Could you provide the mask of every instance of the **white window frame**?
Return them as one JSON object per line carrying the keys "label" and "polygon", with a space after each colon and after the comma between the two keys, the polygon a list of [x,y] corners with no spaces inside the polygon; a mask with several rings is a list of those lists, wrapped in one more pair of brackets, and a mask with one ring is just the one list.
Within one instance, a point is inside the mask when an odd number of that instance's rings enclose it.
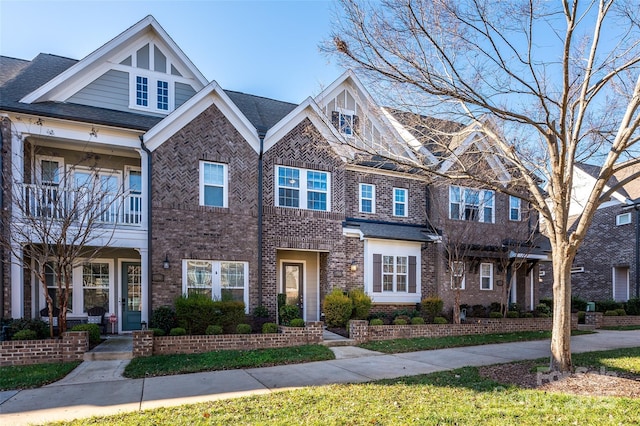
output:
{"label": "white window frame", "polygon": [[583,273],[585,270],[586,269],[582,266],[574,266],[576,267],[572,267],[570,271],[571,274],[578,273]]}
{"label": "white window frame", "polygon": [[[449,219],[456,220],[466,220],[484,223],[495,223],[495,192],[491,190],[479,189],[454,185],[449,186],[449,214],[448,212]],[[478,220],[465,219],[465,194],[466,190],[474,191],[478,191]],[[453,188],[458,188],[460,192],[460,201],[455,203],[452,200],[452,194]],[[452,217],[451,210],[452,204],[459,204],[458,217]],[[491,208],[491,218],[490,222],[486,222],[484,208]],[[490,199],[491,205],[486,204]]]}
{"label": "white window frame", "polygon": [[[408,217],[408,188],[399,188],[393,187],[393,208],[392,215],[398,217]],[[396,192],[404,192],[404,202],[397,201],[396,196]],[[404,208],[404,214],[402,215],[397,214],[396,207],[403,204]]]}
{"label": "white window frame", "polygon": [[[382,254],[382,264],[383,268],[382,273],[382,293],[392,293],[396,294],[409,293],[409,257],[404,255],[396,255]],[[393,258],[392,271],[386,273],[384,269],[385,264],[385,258]],[[392,282],[392,290],[385,290],[384,285],[384,276],[391,276]],[[398,277],[404,277],[405,290],[398,290]],[[404,272],[399,272],[401,264],[400,259],[404,259]]]}
{"label": "white window frame", "polygon": [[[422,284],[421,286],[422,270],[421,256],[422,254],[421,243],[393,240],[386,240],[366,238],[364,241],[364,287],[365,293],[369,295],[374,303],[419,303],[422,297]],[[416,257],[416,293],[408,293],[409,282],[407,278],[407,292],[373,292],[374,272],[373,260],[374,254],[380,254],[383,256],[403,256],[408,258],[412,256]]]}
{"label": "white window frame", "polygon": [[454,283],[454,277],[462,277],[459,290],[466,290],[466,266],[464,261],[453,261],[450,266],[451,289],[456,290]]}
{"label": "white window frame", "polygon": [[220,300],[222,292],[222,277],[221,272],[223,263],[233,263],[242,264],[244,267],[243,301],[245,305],[245,312],[248,313],[249,301],[249,263],[244,261],[215,260],[183,259],[182,262],[182,291],[184,295],[188,295],[188,281],[187,277],[188,267],[188,262],[198,262],[209,263],[211,267],[211,275],[212,279],[211,288],[212,300]]}
{"label": "white window frame", "polygon": [[[274,200],[275,206],[279,207],[315,211],[322,211],[331,212],[331,172],[322,170],[308,169],[280,165],[276,165],[274,171]],[[298,170],[299,174],[299,183],[298,188],[293,188],[279,185],[279,170],[282,168],[287,169]],[[299,195],[298,199],[299,203],[298,207],[292,206],[280,206],[279,192],[281,188],[292,189],[297,190]],[[308,188],[308,172],[325,174],[327,186],[326,191]],[[309,192],[313,192],[326,193],[326,209],[324,210],[308,208],[308,198]]]}
{"label": "white window frame", "polygon": [[[207,161],[201,160],[199,163],[199,205],[209,207],[228,208],[228,165],[224,163],[215,162],[211,161]],[[205,174],[204,172],[205,168],[205,165],[214,165],[223,167],[223,183],[222,187],[223,191],[223,206],[213,206],[205,204],[205,186],[212,186],[221,187],[218,185],[205,184],[204,178]]]}
{"label": "white window frame", "polygon": [[632,223],[631,212],[627,212],[627,213],[618,214],[616,217],[616,226],[620,226]]}
{"label": "white window frame", "polygon": [[[129,95],[129,108],[137,110],[158,113],[166,115],[174,110],[175,100],[175,76],[168,74],[148,70],[140,68],[134,68],[129,71],[129,82],[130,86]],[[137,77],[147,78],[147,106],[137,105]],[[168,109],[158,109],[158,81],[167,82]],[[135,61],[135,53],[132,58]]]}
{"label": "white window frame", "polygon": [[[494,279],[493,268],[493,263],[481,263],[480,266],[480,290],[486,291],[493,290]],[[489,284],[488,288],[484,288],[483,281],[484,277],[489,279]],[[483,268],[485,267],[488,266],[489,268],[489,274],[485,276]]]}
{"label": "white window frame", "polygon": [[[512,221],[521,221],[521,199],[517,197],[511,196],[509,196],[509,220]],[[512,213],[514,210],[517,211],[517,219],[512,218]],[[516,202],[517,206],[513,206],[512,202]]]}
{"label": "white window frame", "polygon": [[[354,138],[354,123],[355,111],[342,108],[337,108],[336,110],[338,113],[338,129],[340,134],[348,138]],[[343,126],[343,120],[349,124]]]}
{"label": "white window frame", "polygon": [[[65,173],[65,162],[63,157],[50,156],[42,155],[36,155],[35,160],[35,171],[34,182],[41,185],[63,186],[63,182]],[[58,182],[43,181],[42,171],[42,161],[57,162],[58,164],[59,178]]]}
{"label": "white window frame", "polygon": [[[373,184],[363,183],[359,183],[359,212],[369,214],[375,214],[376,210],[375,205],[376,196],[375,192],[377,187]],[[363,196],[363,190],[365,186],[371,187],[371,196],[370,198]],[[371,201],[371,211],[364,211],[363,206],[363,201]]]}

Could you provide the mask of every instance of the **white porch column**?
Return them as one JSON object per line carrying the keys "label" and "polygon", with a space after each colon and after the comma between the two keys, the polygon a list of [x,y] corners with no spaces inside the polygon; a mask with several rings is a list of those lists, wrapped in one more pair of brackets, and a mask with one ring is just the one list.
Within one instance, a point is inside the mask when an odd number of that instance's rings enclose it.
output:
{"label": "white porch column", "polygon": [[21,267],[22,263],[22,257],[23,251],[22,247],[13,242],[14,247],[11,254],[11,317],[15,319],[23,318],[24,314],[24,269]]}
{"label": "white porch column", "polygon": [[149,325],[150,316],[149,307],[149,288],[151,280],[150,279],[150,272],[148,268],[148,262],[149,252],[147,248],[145,248],[140,250],[141,260],[141,284],[142,282],[141,291],[141,321],[145,321]]}
{"label": "white porch column", "polygon": [[[19,243],[12,239],[11,268],[11,314],[12,318],[22,318],[24,315],[24,270],[22,266],[23,262],[23,251],[22,247]],[[11,141],[11,182],[9,182],[11,192],[22,191],[22,184],[24,181],[24,153],[23,142],[21,136],[12,124]],[[18,193],[14,199],[13,204],[11,221],[14,225],[20,222],[20,210],[17,206],[17,201],[22,197],[21,193]]]}
{"label": "white porch column", "polygon": [[534,274],[535,268],[532,268],[529,275],[530,277],[530,309],[532,312],[535,308],[534,301]]}

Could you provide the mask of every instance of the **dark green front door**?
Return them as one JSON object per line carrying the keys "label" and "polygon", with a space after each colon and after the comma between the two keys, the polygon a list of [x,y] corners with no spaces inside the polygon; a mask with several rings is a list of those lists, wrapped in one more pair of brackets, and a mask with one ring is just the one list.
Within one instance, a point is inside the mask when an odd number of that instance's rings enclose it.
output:
{"label": "dark green front door", "polygon": [[141,308],[142,304],[141,291],[141,263],[122,263],[122,331],[139,330],[141,327]]}

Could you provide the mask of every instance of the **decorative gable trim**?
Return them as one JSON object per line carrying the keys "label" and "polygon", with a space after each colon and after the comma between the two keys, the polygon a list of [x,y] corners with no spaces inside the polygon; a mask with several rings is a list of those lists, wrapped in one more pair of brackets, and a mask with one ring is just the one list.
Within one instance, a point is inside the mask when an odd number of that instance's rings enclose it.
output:
{"label": "decorative gable trim", "polygon": [[145,143],[152,152],[200,114],[212,105],[216,106],[258,154],[261,146],[257,131],[249,121],[217,83],[213,81],[206,87],[195,95],[151,129],[144,136]]}
{"label": "decorative gable trim", "polygon": [[77,63],[42,86],[22,98],[19,102],[28,103],[51,101],[63,102],[78,91],[110,69],[119,69],[118,64],[127,57],[122,55],[121,51],[143,46],[144,42],[152,41],[157,44],[163,45],[177,58],[179,67],[184,77],[189,79],[197,90],[202,89],[207,83],[206,79],[178,46],[152,16],[149,15],[81,60]]}
{"label": "decorative gable trim", "polygon": [[384,115],[390,124],[398,134],[407,144],[412,149],[422,155],[428,160],[430,164],[437,164],[438,160],[434,155],[411,134],[391,113],[384,108],[381,108]]}

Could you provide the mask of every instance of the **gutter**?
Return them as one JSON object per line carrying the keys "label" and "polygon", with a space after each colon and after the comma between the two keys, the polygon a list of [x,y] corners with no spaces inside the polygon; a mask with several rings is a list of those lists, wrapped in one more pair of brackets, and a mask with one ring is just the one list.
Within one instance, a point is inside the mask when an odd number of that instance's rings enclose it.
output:
{"label": "gutter", "polygon": [[263,305],[262,295],[263,285],[263,279],[262,275],[263,267],[263,252],[262,248],[263,242],[263,164],[264,144],[264,140],[267,130],[261,129],[257,131],[260,141],[258,164],[258,211],[257,223],[258,227],[257,232],[257,243],[258,279],[257,283],[258,289],[258,305],[259,307]]}
{"label": "gutter", "polygon": [[151,151],[146,146],[144,142],[144,135],[140,135],[139,137],[142,150],[147,154],[148,171],[147,178],[147,222],[148,226],[147,235],[147,240],[148,254],[147,258],[148,278],[147,289],[148,287],[148,313],[149,317],[146,322],[150,323],[152,312],[152,268],[152,200],[152,164]]}

